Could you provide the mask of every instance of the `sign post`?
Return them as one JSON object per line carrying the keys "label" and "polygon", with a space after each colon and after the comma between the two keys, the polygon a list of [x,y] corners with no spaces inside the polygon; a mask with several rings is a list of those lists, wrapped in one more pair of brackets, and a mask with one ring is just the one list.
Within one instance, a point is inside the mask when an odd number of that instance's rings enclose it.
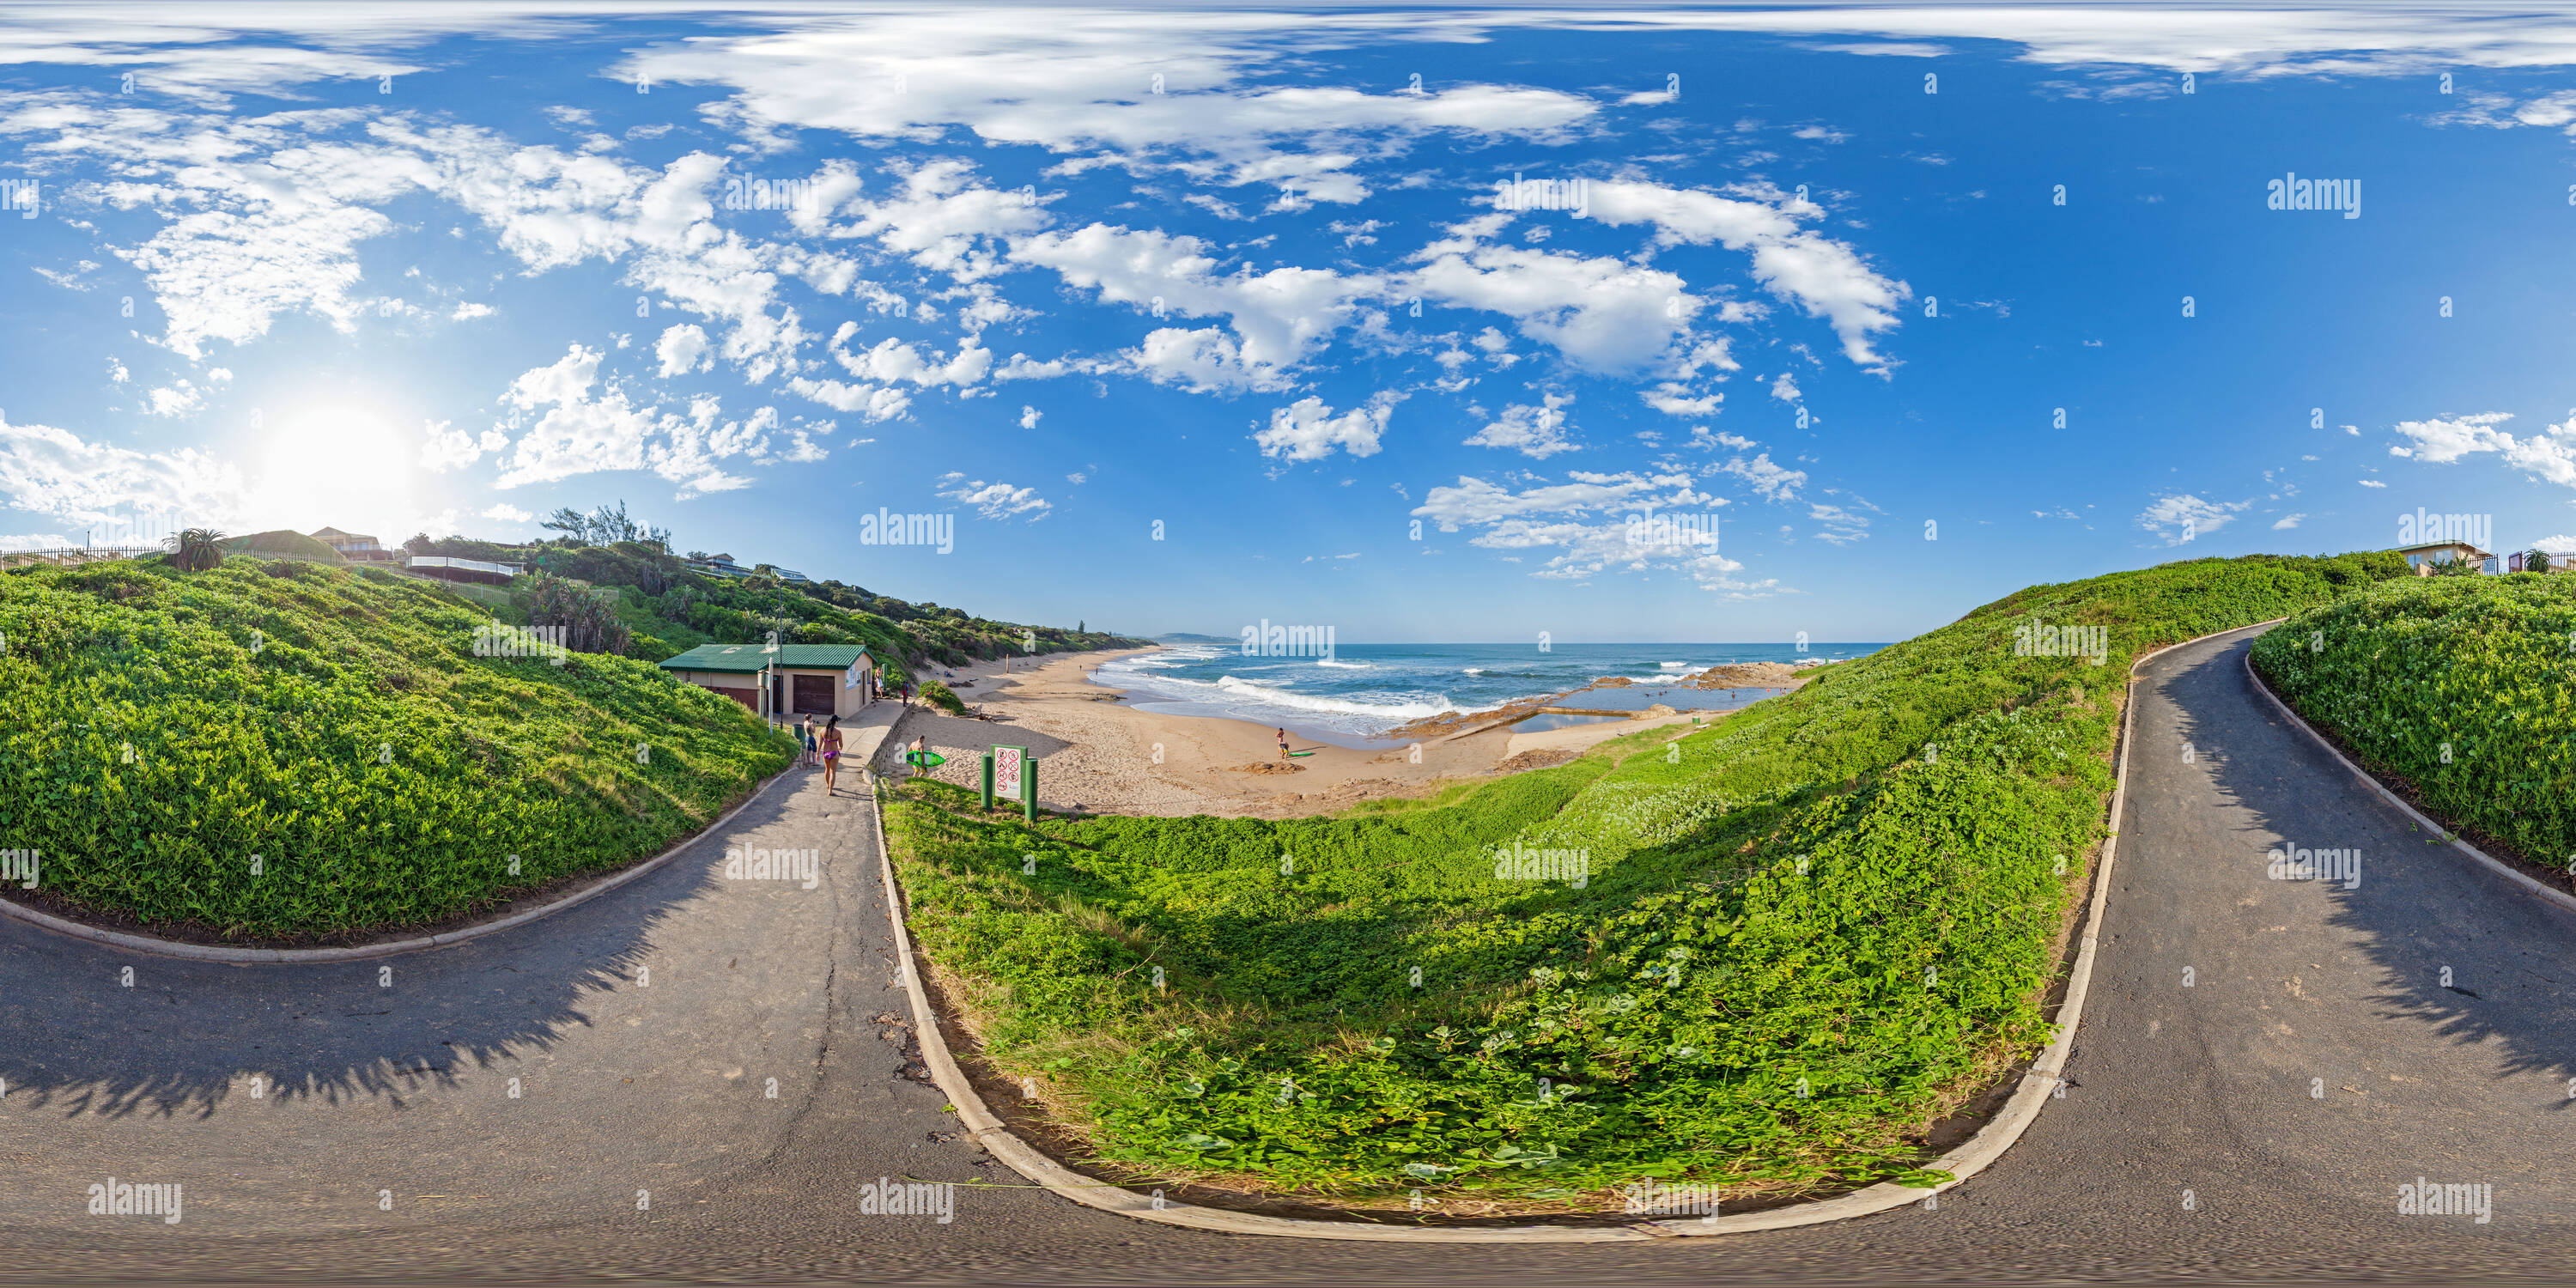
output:
{"label": "sign post", "polygon": [[989,750],[981,756],[980,770],[981,788],[981,808],[988,813],[993,809],[995,798],[995,753]]}
{"label": "sign post", "polygon": [[1020,789],[1024,820],[1034,822],[1037,809],[1037,767],[1035,757],[1022,756]]}
{"label": "sign post", "polygon": [[1033,771],[1029,769],[1029,759],[1026,747],[996,744],[990,751],[992,772],[990,782],[1001,790],[1015,792],[1021,791],[1025,781],[1033,778]]}

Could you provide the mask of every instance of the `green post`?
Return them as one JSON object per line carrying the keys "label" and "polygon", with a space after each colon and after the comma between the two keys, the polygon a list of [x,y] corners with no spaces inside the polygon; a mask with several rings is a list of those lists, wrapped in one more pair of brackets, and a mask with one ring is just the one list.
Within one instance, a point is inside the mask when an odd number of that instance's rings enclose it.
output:
{"label": "green post", "polygon": [[1024,820],[1034,822],[1037,810],[1037,769],[1035,758],[1024,755],[1021,759],[1021,779],[1020,790],[1023,806]]}
{"label": "green post", "polygon": [[989,750],[981,755],[981,793],[982,809],[988,813],[994,808],[995,798],[995,768],[993,752]]}

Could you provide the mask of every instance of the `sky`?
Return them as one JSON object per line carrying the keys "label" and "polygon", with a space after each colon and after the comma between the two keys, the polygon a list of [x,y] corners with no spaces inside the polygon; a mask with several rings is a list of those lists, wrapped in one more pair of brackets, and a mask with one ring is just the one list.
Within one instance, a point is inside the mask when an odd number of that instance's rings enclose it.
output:
{"label": "sky", "polygon": [[[1345,642],[1893,640],[2025,587],[2195,556],[2393,547],[2417,512],[2485,517],[2494,550],[2576,542],[2576,28],[2533,9],[1906,7],[1673,11],[482,4],[12,6],[0,17],[0,550],[148,539],[182,526],[531,539],[548,512],[621,501],[675,543],[1011,621],[1231,635],[1257,621],[1331,624]],[[885,544],[877,516],[948,515],[946,543]]]}

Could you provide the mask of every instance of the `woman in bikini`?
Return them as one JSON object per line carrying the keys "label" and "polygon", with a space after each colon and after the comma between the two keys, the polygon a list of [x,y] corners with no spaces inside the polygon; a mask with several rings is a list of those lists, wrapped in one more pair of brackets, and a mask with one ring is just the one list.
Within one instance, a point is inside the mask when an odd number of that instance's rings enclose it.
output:
{"label": "woman in bikini", "polygon": [[820,743],[827,795],[836,794],[835,784],[837,765],[842,746],[842,736],[837,727],[839,719],[836,715],[829,719],[820,736]]}

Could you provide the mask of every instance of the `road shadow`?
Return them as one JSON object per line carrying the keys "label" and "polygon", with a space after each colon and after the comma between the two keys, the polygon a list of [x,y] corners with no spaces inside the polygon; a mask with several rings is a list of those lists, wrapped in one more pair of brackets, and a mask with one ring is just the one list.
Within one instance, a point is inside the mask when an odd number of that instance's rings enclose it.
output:
{"label": "road shadow", "polygon": [[234,1097],[342,1100],[380,1097],[401,1108],[407,1097],[454,1085],[460,1074],[547,1052],[572,1031],[591,1026],[586,1001],[630,986],[661,925],[719,882],[727,841],[775,825],[815,771],[794,771],[656,870],[574,907],[462,944],[389,958],[321,964],[226,964],[154,956],[58,935],[17,920],[0,920],[0,1032],[13,1036],[0,1055],[8,1108],[112,1117],[146,1114],[212,1116]]}
{"label": "road shadow", "polygon": [[[2184,740],[2222,753],[2201,757],[2211,781],[2227,801],[2246,810],[2266,836],[2248,836],[2247,853],[2222,856],[2260,878],[2267,848],[2277,841],[2312,849],[2361,848],[2360,885],[2306,883],[2331,904],[2327,925],[2352,933],[2369,959],[2399,984],[2370,995],[2385,1020],[2417,1020],[2449,1043],[2489,1047],[2506,1074],[2576,1078],[2576,1003],[2567,992],[2576,975],[2566,947],[2576,940],[2576,916],[2541,902],[2452,847],[2416,828],[2410,819],[2360,782],[2327,750],[2275,709],[2245,671],[2251,637],[2231,642],[2201,661],[2154,672],[2152,682],[2173,705]],[[2445,964],[2454,970],[2447,988],[2439,972]],[[2560,1096],[2555,1110],[2576,1103]]]}

